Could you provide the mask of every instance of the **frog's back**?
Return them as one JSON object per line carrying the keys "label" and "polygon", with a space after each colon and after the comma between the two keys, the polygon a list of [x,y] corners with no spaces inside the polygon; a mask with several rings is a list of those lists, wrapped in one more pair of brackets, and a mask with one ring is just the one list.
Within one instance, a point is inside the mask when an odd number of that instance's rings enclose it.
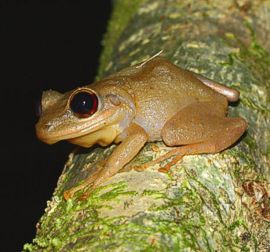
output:
{"label": "frog's back", "polygon": [[189,72],[178,67],[165,59],[160,57],[157,57],[138,66],[129,67],[117,73],[118,78],[124,77],[125,81],[121,83],[125,89],[132,94],[136,109],[136,116],[134,121],[145,129],[150,136],[150,140],[160,140],[160,132],[165,122],[175,114],[182,108],[194,102],[206,102],[217,101],[224,109],[224,114],[227,107],[227,99],[222,95],[213,90],[204,84]]}

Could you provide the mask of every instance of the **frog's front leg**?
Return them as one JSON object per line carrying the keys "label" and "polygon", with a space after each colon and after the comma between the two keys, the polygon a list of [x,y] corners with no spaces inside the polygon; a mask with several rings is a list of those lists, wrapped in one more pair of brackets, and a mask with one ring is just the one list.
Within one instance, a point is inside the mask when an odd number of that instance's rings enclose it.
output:
{"label": "frog's front leg", "polygon": [[220,104],[213,102],[198,102],[187,106],[181,110],[168,121],[165,124],[161,133],[162,138],[166,145],[171,146],[181,146],[175,148],[159,158],[144,165],[139,169],[142,170],[163,160],[173,157],[173,160],[167,165],[158,171],[164,172],[168,171],[172,165],[178,161],[185,155],[189,155],[205,153],[217,153],[229,147],[238,140],[247,128],[247,124],[245,120],[239,117],[237,118],[231,118],[225,117],[224,110],[220,109]]}
{"label": "frog's front leg", "polygon": [[[64,193],[64,198],[67,199],[73,196],[75,192],[84,188],[91,186],[91,190],[95,188],[107,180],[114,175],[119,171],[129,162],[135,157],[147,141],[148,137],[147,133],[141,127],[136,124],[131,124],[124,133],[124,138],[122,142],[117,146],[109,158],[105,162],[105,164],[92,175],[89,177],[80,185],[78,187],[72,188]],[[83,195],[84,198],[88,196],[88,192]]]}

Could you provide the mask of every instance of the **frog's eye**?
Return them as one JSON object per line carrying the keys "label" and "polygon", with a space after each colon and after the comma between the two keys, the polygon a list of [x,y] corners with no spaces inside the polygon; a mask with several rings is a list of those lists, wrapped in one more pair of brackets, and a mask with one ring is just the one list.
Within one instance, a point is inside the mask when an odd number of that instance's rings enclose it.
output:
{"label": "frog's eye", "polygon": [[70,108],[74,113],[77,116],[81,118],[85,118],[90,116],[96,112],[98,107],[98,99],[96,95],[96,94],[84,91],[83,91],[76,93],[71,99],[70,104]]}

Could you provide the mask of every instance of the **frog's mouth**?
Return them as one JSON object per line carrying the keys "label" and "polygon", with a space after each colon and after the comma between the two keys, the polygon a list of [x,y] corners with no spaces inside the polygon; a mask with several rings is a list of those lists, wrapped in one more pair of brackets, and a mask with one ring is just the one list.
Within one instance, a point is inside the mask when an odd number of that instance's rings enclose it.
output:
{"label": "frog's mouth", "polygon": [[50,130],[51,125],[47,124],[43,122],[38,122],[36,126],[36,134],[39,139],[44,142],[48,144],[53,144],[57,142],[62,140],[66,140],[74,144],[85,147],[89,147],[97,143],[103,146],[105,146],[113,142],[113,141],[120,132],[120,130],[117,122],[120,120],[118,115],[115,113],[115,109],[111,109],[96,115],[94,119],[92,116],[91,120],[86,120],[78,126],[64,125],[60,125],[62,128],[58,127],[56,131]]}
{"label": "frog's mouth", "polygon": [[83,139],[82,140],[82,142],[86,142],[88,136],[95,133],[95,131],[99,131],[100,127],[101,127],[100,124],[92,124],[91,126],[87,125],[84,128],[82,125],[79,127],[75,129],[77,130],[71,131],[68,127],[67,129],[59,130],[55,132],[51,132],[48,128],[50,126],[46,125],[44,126],[46,127],[39,127],[39,122],[36,126],[36,134],[38,138],[39,139],[43,142],[47,144],[53,144],[58,142],[62,140],[69,140],[67,141],[74,139],[74,144],[76,141],[76,139],[78,139],[78,143],[80,142],[79,139]]}

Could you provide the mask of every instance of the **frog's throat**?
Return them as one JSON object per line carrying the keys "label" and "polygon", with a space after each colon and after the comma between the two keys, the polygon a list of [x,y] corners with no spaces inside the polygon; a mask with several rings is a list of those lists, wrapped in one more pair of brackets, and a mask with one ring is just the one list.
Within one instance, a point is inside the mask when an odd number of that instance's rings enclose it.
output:
{"label": "frog's throat", "polygon": [[94,132],[78,137],[73,138],[68,140],[70,143],[78,145],[84,147],[90,147],[94,145],[94,144],[98,144],[102,146],[106,146],[112,143],[118,135],[120,133],[119,129],[115,126],[110,126],[103,128]]}

